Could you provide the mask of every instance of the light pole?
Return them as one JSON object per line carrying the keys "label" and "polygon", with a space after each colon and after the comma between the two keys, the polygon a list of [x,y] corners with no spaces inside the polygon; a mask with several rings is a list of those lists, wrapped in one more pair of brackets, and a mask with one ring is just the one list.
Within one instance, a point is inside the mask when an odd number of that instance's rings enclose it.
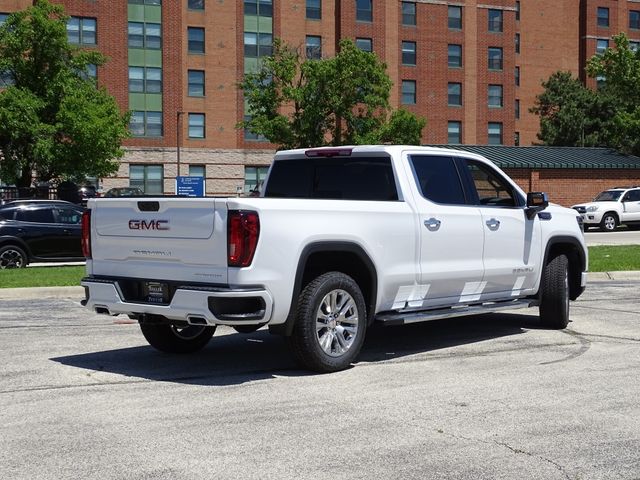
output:
{"label": "light pole", "polygon": [[180,177],[180,158],[181,136],[181,123],[180,121],[181,117],[185,112],[181,111],[177,111],[176,116],[176,131],[177,137],[176,142],[177,146],[176,150],[177,154],[177,168],[176,177]]}

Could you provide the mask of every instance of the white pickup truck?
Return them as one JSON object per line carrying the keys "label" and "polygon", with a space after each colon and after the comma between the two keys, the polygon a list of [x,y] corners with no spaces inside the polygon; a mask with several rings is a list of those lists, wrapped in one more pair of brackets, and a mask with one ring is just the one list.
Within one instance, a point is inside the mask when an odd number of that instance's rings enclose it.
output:
{"label": "white pickup truck", "polygon": [[212,198],[136,197],[90,200],[83,221],[83,247],[87,258],[84,305],[96,312],[109,315],[125,314],[139,321],[143,335],[154,348],[170,353],[189,353],[206,346],[218,325],[230,325],[240,332],[250,332],[267,324],[270,332],[286,336],[299,363],[320,373],[345,369],[355,360],[363,344],[367,327],[374,322],[401,324],[539,305],[541,322],[551,328],[565,328],[569,319],[569,302],[584,292],[588,260],[579,216],[575,211],[548,203],[545,193],[525,193],[486,158],[457,150],[404,146],[360,146],[352,147],[302,149],[277,152],[259,198]]}

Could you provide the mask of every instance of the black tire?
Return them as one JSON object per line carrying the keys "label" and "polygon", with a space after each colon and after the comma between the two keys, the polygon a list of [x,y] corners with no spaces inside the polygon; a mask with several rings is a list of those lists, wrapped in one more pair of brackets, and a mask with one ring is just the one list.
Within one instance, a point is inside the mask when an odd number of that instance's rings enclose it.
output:
{"label": "black tire", "polygon": [[173,325],[145,323],[141,323],[140,328],[145,338],[151,346],[165,353],[175,353],[182,354],[195,352],[205,347],[215,332],[216,327],[191,325],[184,327],[177,327]]}
{"label": "black tire", "polygon": [[252,333],[256,331],[264,325],[261,324],[257,324],[259,325],[238,325],[231,327],[234,328],[238,333],[247,334]]}
{"label": "black tire", "polygon": [[542,272],[540,300],[540,319],[543,326],[554,329],[563,329],[568,325],[569,319],[569,293],[568,259],[566,255],[562,254],[554,257],[547,263]]}
{"label": "black tire", "polygon": [[[367,319],[364,298],[358,285],[351,277],[339,272],[328,272],[316,278],[307,285],[298,298],[294,328],[292,335],[288,340],[295,358],[302,366],[315,372],[324,373],[339,371],[348,368],[357,356],[363,344],[367,325]],[[340,307],[340,311],[331,311],[332,306]]]}
{"label": "black tire", "polygon": [[28,262],[28,257],[23,249],[15,245],[5,245],[0,248],[0,269],[26,268]]}
{"label": "black tire", "polygon": [[619,223],[618,218],[616,214],[611,212],[606,212],[603,216],[600,223],[600,230],[607,232],[611,232],[615,231]]}

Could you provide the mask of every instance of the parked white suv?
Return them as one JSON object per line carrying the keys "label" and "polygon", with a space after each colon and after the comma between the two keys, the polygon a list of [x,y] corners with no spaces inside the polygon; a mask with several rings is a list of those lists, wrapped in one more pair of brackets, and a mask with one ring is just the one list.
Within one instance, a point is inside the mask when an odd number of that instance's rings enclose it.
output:
{"label": "parked white suv", "polygon": [[599,227],[604,231],[614,231],[618,225],[626,225],[634,229],[640,227],[640,187],[617,187],[599,193],[592,202],[575,205],[571,207],[580,213],[583,219],[585,228],[590,227]]}

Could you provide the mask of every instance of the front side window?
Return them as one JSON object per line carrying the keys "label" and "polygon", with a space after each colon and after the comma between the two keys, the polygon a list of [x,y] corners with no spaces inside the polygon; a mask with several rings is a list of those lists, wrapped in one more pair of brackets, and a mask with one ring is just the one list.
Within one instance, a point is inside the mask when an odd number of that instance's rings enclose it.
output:
{"label": "front side window", "polygon": [[622,199],[622,202],[635,202],[640,201],[640,190],[631,190],[626,193]]}
{"label": "front side window", "polygon": [[407,65],[416,66],[416,42],[402,41],[402,64]]}
{"label": "front side window", "polygon": [[416,2],[401,1],[402,17],[402,24],[406,26],[414,26],[417,24],[416,15]]}
{"label": "front side window", "polygon": [[480,162],[473,160],[467,159],[464,161],[472,179],[477,195],[477,204],[482,206],[509,207],[515,207],[519,205],[518,198],[514,189],[506,180],[495,171],[488,166]]}
{"label": "front side window", "polygon": [[16,210],[15,216],[15,220],[19,221],[37,223],[55,223],[54,215],[53,214],[53,210],[49,208],[38,208],[34,209],[20,209]]}
{"label": "front side window", "polygon": [[458,68],[462,67],[462,46],[455,44],[448,44],[448,64],[449,68]]}
{"label": "front side window", "polygon": [[96,45],[96,18],[76,17],[70,17],[67,23],[67,35],[69,43],[80,45]]}
{"label": "front side window", "polygon": [[401,93],[402,100],[402,104],[406,104],[411,105],[416,104],[416,81],[412,80],[402,80],[402,95]]}
{"label": "front side window", "polygon": [[448,121],[448,144],[462,144],[462,139],[461,134],[462,124],[460,121]]}
{"label": "front side window", "polygon": [[467,203],[459,174],[454,159],[449,156],[410,155],[410,162],[413,169],[417,185],[423,197],[435,203],[455,205],[466,205]]}
{"label": "front side window", "polygon": [[188,96],[199,96],[201,97],[205,95],[205,72],[200,70],[188,70]]}
{"label": "front side window", "polygon": [[502,85],[488,85],[488,107],[498,108],[503,106],[503,89]]}
{"label": "front side window", "polygon": [[448,106],[462,106],[462,83],[448,83]]}
{"label": "front side window", "polygon": [[503,70],[503,49],[499,47],[488,47],[488,68],[491,70]]}
{"label": "front side window", "polygon": [[321,37],[319,36],[306,36],[306,55],[307,59],[319,60],[322,56]]}
{"label": "front side window", "polygon": [[458,6],[448,6],[448,28],[454,30],[462,30],[462,7]]}
{"label": "front side window", "polygon": [[372,0],[356,0],[356,21],[372,22],[373,17],[372,12]]}
{"label": "front side window", "polygon": [[321,0],[306,0],[306,18],[309,19],[317,20],[321,19]]}
{"label": "front side window", "polygon": [[604,7],[597,7],[597,25],[600,27],[609,27],[609,9]]}
{"label": "front side window", "polygon": [[493,32],[503,32],[503,14],[502,10],[492,9],[488,9],[488,31]]}
{"label": "front side window", "polygon": [[138,188],[146,194],[148,195],[159,194],[163,194],[164,190],[164,174],[162,165],[130,165],[129,170],[129,175],[130,187]]}
{"label": "front side window", "polygon": [[488,145],[503,145],[503,134],[502,127],[503,127],[502,123],[496,122],[488,122]]}
{"label": "front side window", "polygon": [[633,10],[629,10],[629,28],[632,29],[640,29],[640,11]]}
{"label": "front side window", "polygon": [[204,28],[196,27],[188,27],[188,52],[192,54],[201,54],[205,52],[205,32]]}
{"label": "front side window", "polygon": [[372,39],[370,38],[356,38],[355,45],[361,50],[367,52],[371,52],[373,51],[372,46]]}
{"label": "front side window", "polygon": [[188,134],[189,138],[205,138],[205,114],[199,113],[189,113],[188,118]]}

